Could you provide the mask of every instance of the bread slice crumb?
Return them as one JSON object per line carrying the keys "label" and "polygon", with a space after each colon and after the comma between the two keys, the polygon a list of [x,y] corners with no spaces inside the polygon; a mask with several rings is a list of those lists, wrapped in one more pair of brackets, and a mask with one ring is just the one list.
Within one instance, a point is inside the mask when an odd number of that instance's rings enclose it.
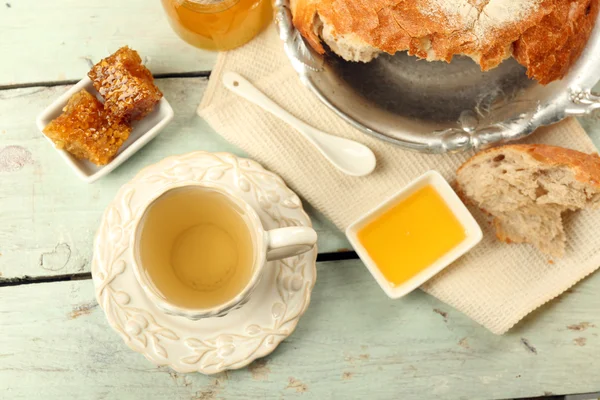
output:
{"label": "bread slice crumb", "polygon": [[563,224],[563,214],[590,207],[595,208],[600,205],[600,157],[558,147],[545,145],[506,145],[478,153],[457,170],[457,185],[463,196],[493,217],[492,222],[499,240],[509,243],[530,243],[546,254],[553,257],[561,257],[565,255],[566,236]]}

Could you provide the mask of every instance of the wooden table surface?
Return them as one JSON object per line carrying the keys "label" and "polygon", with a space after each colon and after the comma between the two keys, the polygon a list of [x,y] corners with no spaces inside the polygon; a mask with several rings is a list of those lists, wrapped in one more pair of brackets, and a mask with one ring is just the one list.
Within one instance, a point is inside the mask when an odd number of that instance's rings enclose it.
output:
{"label": "wooden table surface", "polygon": [[[388,300],[359,261],[355,259],[343,234],[309,207],[319,236],[320,259],[312,303],[296,330],[272,355],[244,369],[212,376],[178,374],[164,367],[156,367],[131,350],[109,326],[95,300],[89,272],[93,237],[102,212],[120,186],[141,169],[167,156],[197,150],[243,152],[227,143],[195,114],[217,55],[190,47],[171,32],[158,0],[52,0],[3,0],[0,10],[0,399],[135,399],[360,398],[422,399],[430,398],[499,399],[588,393],[600,390],[600,274],[595,274],[528,317],[508,334],[498,337],[438,300],[419,291],[397,301]],[[151,143],[107,177],[91,185],[84,184],[69,169],[35,127],[35,115],[86,73],[91,65],[126,43],[141,53],[175,111],[174,121]],[[588,117],[582,123],[593,138],[600,137],[600,121]]]}

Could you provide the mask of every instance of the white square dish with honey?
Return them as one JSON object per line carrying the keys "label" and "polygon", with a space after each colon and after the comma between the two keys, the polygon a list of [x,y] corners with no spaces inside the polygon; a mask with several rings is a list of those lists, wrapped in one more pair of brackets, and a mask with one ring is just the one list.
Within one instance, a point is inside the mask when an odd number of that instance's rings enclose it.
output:
{"label": "white square dish with honey", "polygon": [[349,226],[346,231],[346,235],[361,259],[387,295],[392,298],[400,298],[421,285],[472,248],[482,239],[482,232],[478,224],[457,195],[443,177],[437,171],[430,171],[409,184],[398,193]]}

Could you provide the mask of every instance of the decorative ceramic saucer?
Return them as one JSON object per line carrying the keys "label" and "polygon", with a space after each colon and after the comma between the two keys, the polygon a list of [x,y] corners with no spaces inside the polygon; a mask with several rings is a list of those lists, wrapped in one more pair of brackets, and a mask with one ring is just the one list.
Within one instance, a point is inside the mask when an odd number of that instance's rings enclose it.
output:
{"label": "decorative ceramic saucer", "polygon": [[253,161],[225,153],[195,152],[166,159],[143,170],[120,190],[105,212],[95,240],[92,273],[97,299],[111,325],[121,336],[129,347],[141,353],[150,361],[159,365],[166,365],[178,372],[198,372],[209,374],[243,367],[251,362],[272,352],[280,342],[292,333],[309,303],[312,289],[316,280],[316,265],[317,247],[299,256],[269,263],[259,286],[245,305],[225,316],[195,321],[167,314],[150,302],[135,278],[132,266],[133,225],[152,196],[165,186],[177,182],[210,182],[223,185],[235,191],[257,211],[265,229],[293,226],[311,226],[311,221],[304,211],[297,195],[288,188],[280,177]]}

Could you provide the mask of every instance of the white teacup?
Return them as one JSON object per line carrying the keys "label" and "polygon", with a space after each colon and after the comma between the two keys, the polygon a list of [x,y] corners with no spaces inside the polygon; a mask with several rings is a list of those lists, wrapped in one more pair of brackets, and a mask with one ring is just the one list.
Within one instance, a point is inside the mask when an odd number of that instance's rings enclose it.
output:
{"label": "white teacup", "polygon": [[246,202],[226,187],[207,183],[181,183],[167,187],[150,200],[134,227],[134,271],[137,279],[149,299],[165,312],[194,320],[223,315],[247,302],[260,280],[268,261],[294,256],[310,250],[316,242],[317,234],[313,229],[306,227],[289,227],[265,231],[255,210]]}

